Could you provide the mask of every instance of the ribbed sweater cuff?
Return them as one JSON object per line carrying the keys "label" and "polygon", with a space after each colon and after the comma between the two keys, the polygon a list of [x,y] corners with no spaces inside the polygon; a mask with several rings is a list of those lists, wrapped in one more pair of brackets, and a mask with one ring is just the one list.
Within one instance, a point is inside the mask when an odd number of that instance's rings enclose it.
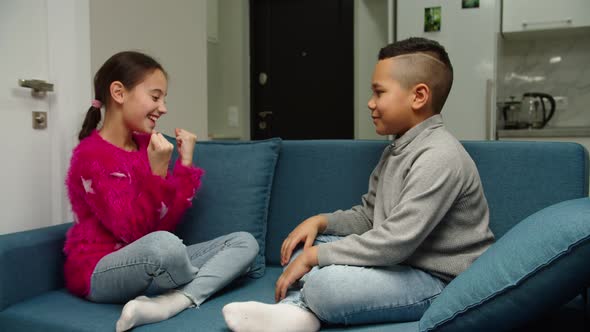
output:
{"label": "ribbed sweater cuff", "polygon": [[337,230],[336,227],[338,226],[336,226],[338,219],[337,212],[333,212],[335,213],[330,213],[322,214],[326,217],[327,221],[327,226],[325,230],[324,229],[323,234],[335,234]]}
{"label": "ribbed sweater cuff", "polygon": [[319,245],[318,246],[318,265],[321,267],[334,264],[333,262],[333,258],[330,251],[330,243],[324,243]]}

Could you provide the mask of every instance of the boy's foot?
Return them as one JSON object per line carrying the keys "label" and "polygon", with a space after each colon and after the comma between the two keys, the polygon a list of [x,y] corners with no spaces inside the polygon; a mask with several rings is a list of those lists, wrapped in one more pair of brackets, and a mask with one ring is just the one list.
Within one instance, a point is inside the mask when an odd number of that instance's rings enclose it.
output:
{"label": "boy's foot", "polygon": [[222,312],[227,325],[233,332],[272,332],[276,331],[289,332],[314,332],[319,330],[320,326],[320,322],[316,316],[311,312],[293,305],[285,304],[268,304],[250,301],[252,302],[237,302],[231,303],[223,307]]}
{"label": "boy's foot", "polygon": [[191,302],[185,295],[179,292],[172,292],[152,298],[144,296],[140,296],[135,299],[130,301],[124,306],[120,317],[116,324],[116,332],[126,331],[136,326],[163,321],[177,314],[190,306]]}

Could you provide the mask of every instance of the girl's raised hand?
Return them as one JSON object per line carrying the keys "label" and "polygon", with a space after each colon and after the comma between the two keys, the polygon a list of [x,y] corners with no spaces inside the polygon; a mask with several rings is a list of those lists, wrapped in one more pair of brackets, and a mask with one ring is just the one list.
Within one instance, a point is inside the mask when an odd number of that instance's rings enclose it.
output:
{"label": "girl's raised hand", "polygon": [[157,132],[154,130],[151,135],[150,140],[147,151],[149,162],[153,174],[166,178],[168,167],[173,150],[173,146],[162,134]]}
{"label": "girl's raised hand", "polygon": [[195,145],[197,139],[196,135],[183,129],[177,128],[176,127],[175,132],[177,144],[178,149],[181,160],[181,164],[188,167],[192,165],[193,156]]}

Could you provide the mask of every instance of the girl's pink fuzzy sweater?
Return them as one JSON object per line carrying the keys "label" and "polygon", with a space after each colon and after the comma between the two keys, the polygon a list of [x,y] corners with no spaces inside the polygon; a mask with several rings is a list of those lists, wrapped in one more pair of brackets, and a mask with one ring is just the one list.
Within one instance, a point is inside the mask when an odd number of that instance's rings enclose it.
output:
{"label": "girl's pink fuzzy sweater", "polygon": [[89,294],[91,277],[95,267],[101,258],[119,249],[149,233],[160,230],[173,231],[187,208],[191,206],[192,200],[200,184],[200,178],[204,171],[195,167],[186,167],[177,162],[172,172],[169,171],[165,179],[152,174],[147,154],[150,135],[144,134],[135,134],[134,139],[138,146],[138,151],[126,151],[111,144],[94,131],[91,135],[81,141],[78,146],[74,149],[66,182],[68,193],[75,219],[74,224],[67,233],[64,248],[66,259],[64,270],[67,289],[82,298]]}

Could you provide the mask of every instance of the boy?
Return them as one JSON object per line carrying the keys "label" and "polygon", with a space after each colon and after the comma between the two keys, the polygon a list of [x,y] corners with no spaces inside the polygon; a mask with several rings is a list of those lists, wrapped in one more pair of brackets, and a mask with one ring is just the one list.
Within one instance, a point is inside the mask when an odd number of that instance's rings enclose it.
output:
{"label": "boy", "polygon": [[[315,216],[304,221],[290,233],[281,248],[281,264],[288,265],[276,283],[275,299],[281,303],[272,305],[255,302],[232,303],[225,306],[223,312],[228,327],[234,331],[318,331],[321,321],[339,324],[354,324],[419,320],[432,301],[453,278],[462,272],[493,243],[494,237],[488,226],[489,212],[476,166],[461,145],[444,127],[440,113],[451,88],[453,77],[452,67],[445,49],[435,41],[419,38],[410,38],[381,48],[372,79],[373,94],[368,103],[377,133],[384,135],[396,135],[394,142],[387,147],[369,179],[369,191],[362,198],[362,204],[348,210]],[[286,291],[300,278],[302,289]],[[291,254],[299,243],[305,244],[292,259]]]}

